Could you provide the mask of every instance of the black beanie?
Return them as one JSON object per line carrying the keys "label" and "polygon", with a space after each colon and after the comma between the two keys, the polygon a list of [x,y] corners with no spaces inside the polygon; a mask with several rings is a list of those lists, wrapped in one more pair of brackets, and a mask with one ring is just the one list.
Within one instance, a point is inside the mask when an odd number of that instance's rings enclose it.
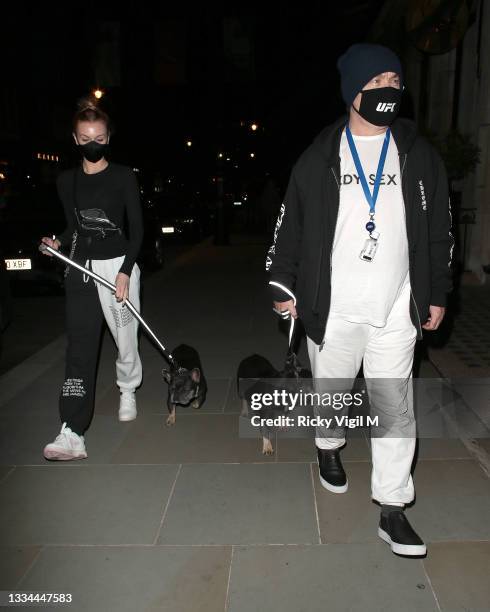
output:
{"label": "black beanie", "polygon": [[400,61],[396,54],[386,47],[374,44],[363,43],[352,45],[338,60],[337,65],[341,78],[341,87],[342,97],[349,108],[356,96],[371,79],[380,74],[386,72],[393,72],[397,73],[402,81],[402,70]]}

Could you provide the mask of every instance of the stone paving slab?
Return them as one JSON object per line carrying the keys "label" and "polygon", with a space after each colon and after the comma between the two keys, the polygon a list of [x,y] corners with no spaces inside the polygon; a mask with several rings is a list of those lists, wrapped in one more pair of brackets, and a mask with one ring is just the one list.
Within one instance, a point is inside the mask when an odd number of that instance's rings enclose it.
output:
{"label": "stone paving slab", "polygon": [[151,544],[157,537],[164,511],[178,470],[178,466],[92,466],[78,463],[74,465],[54,467],[50,466],[18,467],[0,483],[0,505],[2,516],[0,527],[0,545],[85,544]]}
{"label": "stone paving slab", "polygon": [[428,576],[435,592],[442,612],[470,611],[475,612],[487,612],[490,608],[490,582],[488,578],[488,571],[490,567],[490,542],[439,542],[431,545],[431,554],[423,562]]}
{"label": "stone paving slab", "polygon": [[15,545],[13,546],[0,546],[0,591],[5,590],[14,590],[29,569],[36,561],[42,549],[42,546],[23,546]]}
{"label": "stone paving slab", "polygon": [[[406,514],[416,530],[426,542],[465,540],[490,540],[490,526],[486,517],[490,516],[490,484],[479,466],[473,460],[442,460],[438,461],[418,461],[414,475],[416,502],[407,507]],[[314,478],[316,499],[322,543],[375,541],[378,537],[376,531],[379,518],[379,506],[371,501],[370,478],[371,466],[364,462],[349,462],[344,465],[349,481],[349,490],[343,495],[332,494],[321,486],[318,477],[318,470],[314,468]]]}
{"label": "stone paving slab", "polygon": [[127,546],[121,547],[92,546],[88,547],[51,547],[43,549],[35,564],[18,586],[19,589],[71,593],[74,603],[65,609],[75,612],[154,612],[158,611],[185,612],[216,612],[224,609],[231,554],[230,547],[149,547]]}
{"label": "stone paving slab", "polygon": [[313,492],[309,464],[274,464],[206,465],[183,465],[157,543],[164,544],[177,544],[314,543],[318,542],[318,533]]}
{"label": "stone paving slab", "polygon": [[134,464],[196,463],[239,463],[274,462],[276,457],[263,455],[261,438],[239,438],[238,429],[239,425],[237,415],[210,414],[190,414],[177,411],[176,424],[170,427],[166,426],[164,415],[153,414],[140,416],[133,422],[127,424],[130,432],[112,457],[111,463]]}
{"label": "stone paving slab", "polygon": [[385,543],[363,544],[333,544],[325,546],[236,547],[233,554],[231,579],[228,600],[228,612],[249,612],[253,610],[265,610],[287,612],[323,612],[328,609],[337,612],[363,611],[368,612],[438,612],[438,607],[421,561],[387,556]]}

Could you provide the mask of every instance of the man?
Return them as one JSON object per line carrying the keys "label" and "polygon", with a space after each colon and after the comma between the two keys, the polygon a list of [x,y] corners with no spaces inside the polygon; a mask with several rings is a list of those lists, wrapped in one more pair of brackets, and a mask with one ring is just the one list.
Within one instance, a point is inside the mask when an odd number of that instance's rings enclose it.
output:
{"label": "man", "polygon": [[[294,165],[266,261],[276,311],[285,317],[301,318],[306,331],[310,362],[315,379],[355,379],[362,362],[371,404],[377,381],[404,382],[405,395],[383,407],[385,417],[401,431],[415,431],[410,385],[415,341],[422,338],[422,330],[437,330],[445,314],[446,295],[451,289],[450,267],[453,243],[445,168],[435,150],[418,134],[412,121],[396,119],[402,92],[402,70],[398,56],[383,46],[357,43],[338,60],[342,96],[348,108],[348,116],[325,128]],[[415,449],[415,434],[372,437],[372,498],[382,506],[378,535],[389,543],[394,553],[415,556],[426,554],[425,544],[412,528],[402,509],[414,499],[414,487],[410,471]],[[320,480],[325,489],[340,494],[348,489],[347,479],[338,451],[345,443],[344,430],[326,433],[317,431],[316,442]]]}

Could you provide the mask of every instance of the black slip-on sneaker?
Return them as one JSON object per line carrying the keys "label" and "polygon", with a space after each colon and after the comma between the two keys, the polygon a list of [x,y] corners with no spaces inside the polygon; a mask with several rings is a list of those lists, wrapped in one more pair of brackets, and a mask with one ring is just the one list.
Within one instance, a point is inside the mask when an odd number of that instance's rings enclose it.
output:
{"label": "black slip-on sneaker", "polygon": [[317,448],[317,457],[319,469],[319,475],[320,481],[323,487],[328,490],[335,493],[345,493],[348,489],[348,481],[340,459],[340,453],[339,449],[328,450]]}
{"label": "black slip-on sneaker", "polygon": [[396,510],[390,512],[386,515],[381,514],[378,530],[378,536],[390,545],[392,552],[402,555],[417,556],[421,556],[425,555],[427,551],[424,543],[411,526],[402,509]]}

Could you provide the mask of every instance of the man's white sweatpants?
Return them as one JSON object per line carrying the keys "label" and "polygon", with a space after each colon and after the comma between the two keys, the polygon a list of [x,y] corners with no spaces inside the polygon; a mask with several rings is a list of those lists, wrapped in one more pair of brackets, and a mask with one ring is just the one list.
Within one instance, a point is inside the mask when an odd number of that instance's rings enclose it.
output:
{"label": "man's white sweatpants", "polygon": [[[395,437],[371,437],[372,463],[371,485],[372,498],[382,503],[402,506],[414,500],[414,486],[410,471],[415,449],[415,425],[413,407],[412,371],[414,350],[417,333],[409,315],[410,287],[408,282],[396,301],[384,327],[375,327],[368,324],[350,322],[341,318],[329,315],[325,333],[323,350],[308,337],[307,342],[312,374],[315,379],[348,379],[353,383],[363,361],[363,370],[370,399],[373,399],[370,392],[377,379],[399,379],[392,384],[394,388],[405,381],[406,395],[401,402],[394,401],[392,406],[382,407],[389,420],[407,424],[409,431],[414,431],[413,436]],[[328,438],[323,436],[315,438],[316,447],[324,449],[335,449],[345,444],[345,437]]]}
{"label": "man's white sweatpants", "polygon": [[[138,348],[138,321],[122,302],[118,302],[111,291],[98,283],[96,283],[98,293],[104,316],[118,349],[118,354],[116,365],[117,384],[121,391],[128,390],[135,390],[142,382],[142,366]],[[103,260],[91,260],[92,270],[110,282],[115,284],[116,277],[123,262],[124,256]],[[136,309],[140,312],[140,269],[135,262],[130,278],[129,291],[129,300]]]}

